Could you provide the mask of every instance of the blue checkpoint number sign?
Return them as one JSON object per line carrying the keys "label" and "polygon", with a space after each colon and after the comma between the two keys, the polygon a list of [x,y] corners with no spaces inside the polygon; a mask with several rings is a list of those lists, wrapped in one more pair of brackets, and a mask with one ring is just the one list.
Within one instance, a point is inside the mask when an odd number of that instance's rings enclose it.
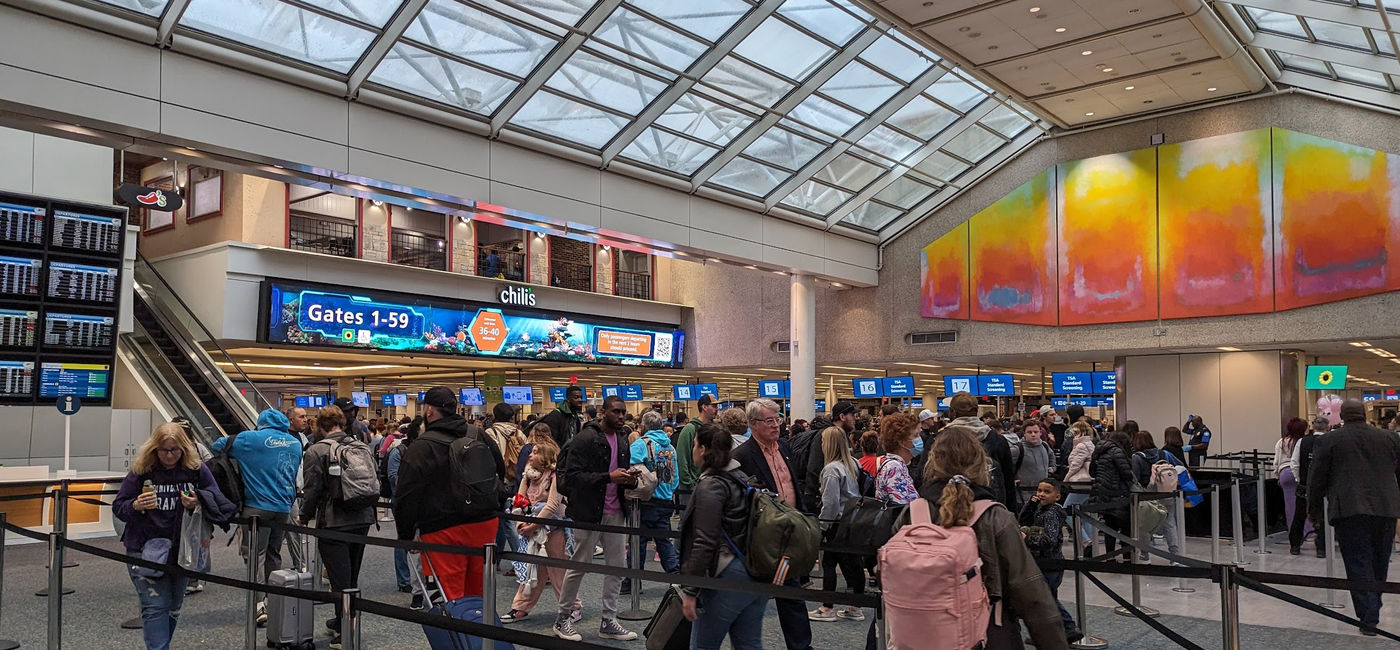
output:
{"label": "blue checkpoint number sign", "polygon": [[79,397],[70,395],[61,397],[57,399],[56,406],[59,412],[66,416],[70,416],[76,413],[80,410],[82,403]]}

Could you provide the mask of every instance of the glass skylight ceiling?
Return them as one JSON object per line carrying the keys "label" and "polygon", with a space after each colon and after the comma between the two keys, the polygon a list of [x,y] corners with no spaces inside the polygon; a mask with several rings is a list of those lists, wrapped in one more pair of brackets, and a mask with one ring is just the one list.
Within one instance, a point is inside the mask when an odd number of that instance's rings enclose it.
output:
{"label": "glass skylight ceiling", "polygon": [[173,11],[180,16],[175,35],[223,42],[346,81],[348,95],[363,86],[482,120],[494,131],[513,130],[597,154],[605,164],[627,163],[763,203],[764,209],[779,207],[836,224],[877,232],[914,210],[924,214],[1045,129],[1045,124],[845,0],[361,0],[175,0],[99,0],[132,19],[153,22]]}
{"label": "glass skylight ceiling", "polygon": [[1269,0],[1240,1],[1234,8],[1256,33],[1255,45],[1266,51],[1282,71],[1300,74],[1287,79],[1295,85],[1333,94],[1346,95],[1347,85],[1395,94],[1400,92],[1400,63],[1397,59],[1391,31],[1387,31],[1387,18],[1391,29],[1400,34],[1400,14],[1383,15],[1374,2],[1366,0],[1291,0],[1284,2]]}

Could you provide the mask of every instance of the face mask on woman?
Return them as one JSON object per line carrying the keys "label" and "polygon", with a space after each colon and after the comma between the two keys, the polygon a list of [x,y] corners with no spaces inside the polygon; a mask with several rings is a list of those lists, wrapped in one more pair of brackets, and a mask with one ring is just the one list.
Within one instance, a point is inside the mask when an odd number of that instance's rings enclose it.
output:
{"label": "face mask on woman", "polygon": [[911,458],[921,455],[924,449],[924,442],[921,436],[916,435],[913,440],[913,445],[911,449]]}

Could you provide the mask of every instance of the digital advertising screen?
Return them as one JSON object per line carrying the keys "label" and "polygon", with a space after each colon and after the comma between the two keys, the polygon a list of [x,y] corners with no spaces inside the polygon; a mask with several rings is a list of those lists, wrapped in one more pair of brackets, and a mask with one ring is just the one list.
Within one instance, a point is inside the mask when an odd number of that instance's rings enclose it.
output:
{"label": "digital advertising screen", "polygon": [[84,399],[107,399],[109,395],[111,374],[111,366],[106,364],[58,362],[45,362],[40,365],[39,398],[54,398],[73,395]]}
{"label": "digital advertising screen", "polygon": [[1306,367],[1306,377],[1305,390],[1341,390],[1346,388],[1348,367],[1344,365],[1311,365]]}
{"label": "digital advertising screen", "polygon": [[528,405],[534,403],[532,387],[528,386],[502,386],[503,401],[507,404],[518,405]]}
{"label": "digital advertising screen", "polygon": [[366,392],[354,391],[352,394],[352,402],[354,406],[361,408],[369,408],[369,394]]}
{"label": "digital advertising screen", "polygon": [[280,281],[266,281],[263,288],[265,312],[260,334],[264,342],[274,343],[533,360],[678,368],[683,366],[684,331],[668,326],[613,322],[601,318],[577,320],[536,311],[525,311],[478,303],[454,302],[386,292],[358,290],[348,294],[345,289]]}
{"label": "digital advertising screen", "polygon": [[882,378],[882,391],[884,397],[913,397],[915,394],[915,382],[913,376],[898,376],[896,377],[888,377]]}
{"label": "digital advertising screen", "polygon": [[716,383],[704,383],[694,385],[697,395],[697,400],[699,396],[708,395],[713,399],[719,400],[718,387]]}
{"label": "digital advertising screen", "polygon": [[1052,394],[1065,395],[1090,394],[1092,381],[1092,372],[1058,372],[1052,374]]}
{"label": "digital advertising screen", "polygon": [[978,391],[976,394],[984,396],[1010,396],[1015,394],[1014,376],[1009,374],[997,374],[993,375],[982,375],[978,376]]}
{"label": "digital advertising screen", "polygon": [[694,385],[687,384],[675,384],[673,387],[673,395],[674,401],[691,401],[698,400],[699,394]]}
{"label": "digital advertising screen", "polygon": [[1116,391],[1116,371],[1097,371],[1091,373],[1093,390],[1093,394],[1105,395],[1114,394]]}
{"label": "digital advertising screen", "polygon": [[405,393],[393,394],[393,405],[398,407],[402,407],[407,406],[407,394]]}
{"label": "digital advertising screen", "polygon": [[965,392],[973,395],[977,395],[979,391],[978,380],[978,376],[960,376],[944,375],[944,394],[950,396],[961,392]]}
{"label": "digital advertising screen", "polygon": [[643,401],[643,389],[641,385],[621,385],[621,396],[624,401]]}
{"label": "digital advertising screen", "polygon": [[484,391],[479,388],[461,388],[460,393],[459,400],[462,405],[469,406],[484,406],[485,402]]}
{"label": "digital advertising screen", "polygon": [[790,399],[790,382],[787,380],[760,380],[758,383],[760,397],[771,399]]}
{"label": "digital advertising screen", "polygon": [[854,397],[859,398],[876,398],[882,396],[882,378],[876,378],[852,379]]}

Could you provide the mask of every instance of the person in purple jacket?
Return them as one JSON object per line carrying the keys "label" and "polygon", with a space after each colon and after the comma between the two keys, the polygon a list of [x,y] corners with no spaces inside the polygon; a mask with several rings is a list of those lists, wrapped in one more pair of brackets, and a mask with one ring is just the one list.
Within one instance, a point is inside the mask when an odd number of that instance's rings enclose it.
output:
{"label": "person in purple jacket", "polygon": [[[140,558],[148,541],[164,539],[171,540],[166,562],[171,565],[176,564],[182,519],[186,513],[202,505],[207,521],[227,528],[227,522],[236,512],[236,507],[221,494],[209,469],[202,463],[193,443],[178,423],[165,423],[157,427],[140,449],[112,505],[114,515],[126,524],[123,540],[128,555]],[[165,650],[169,648],[185,594],[187,578],[168,571],[158,578],[145,577],[129,565],[130,577],[140,600],[144,639],[147,650]]]}

